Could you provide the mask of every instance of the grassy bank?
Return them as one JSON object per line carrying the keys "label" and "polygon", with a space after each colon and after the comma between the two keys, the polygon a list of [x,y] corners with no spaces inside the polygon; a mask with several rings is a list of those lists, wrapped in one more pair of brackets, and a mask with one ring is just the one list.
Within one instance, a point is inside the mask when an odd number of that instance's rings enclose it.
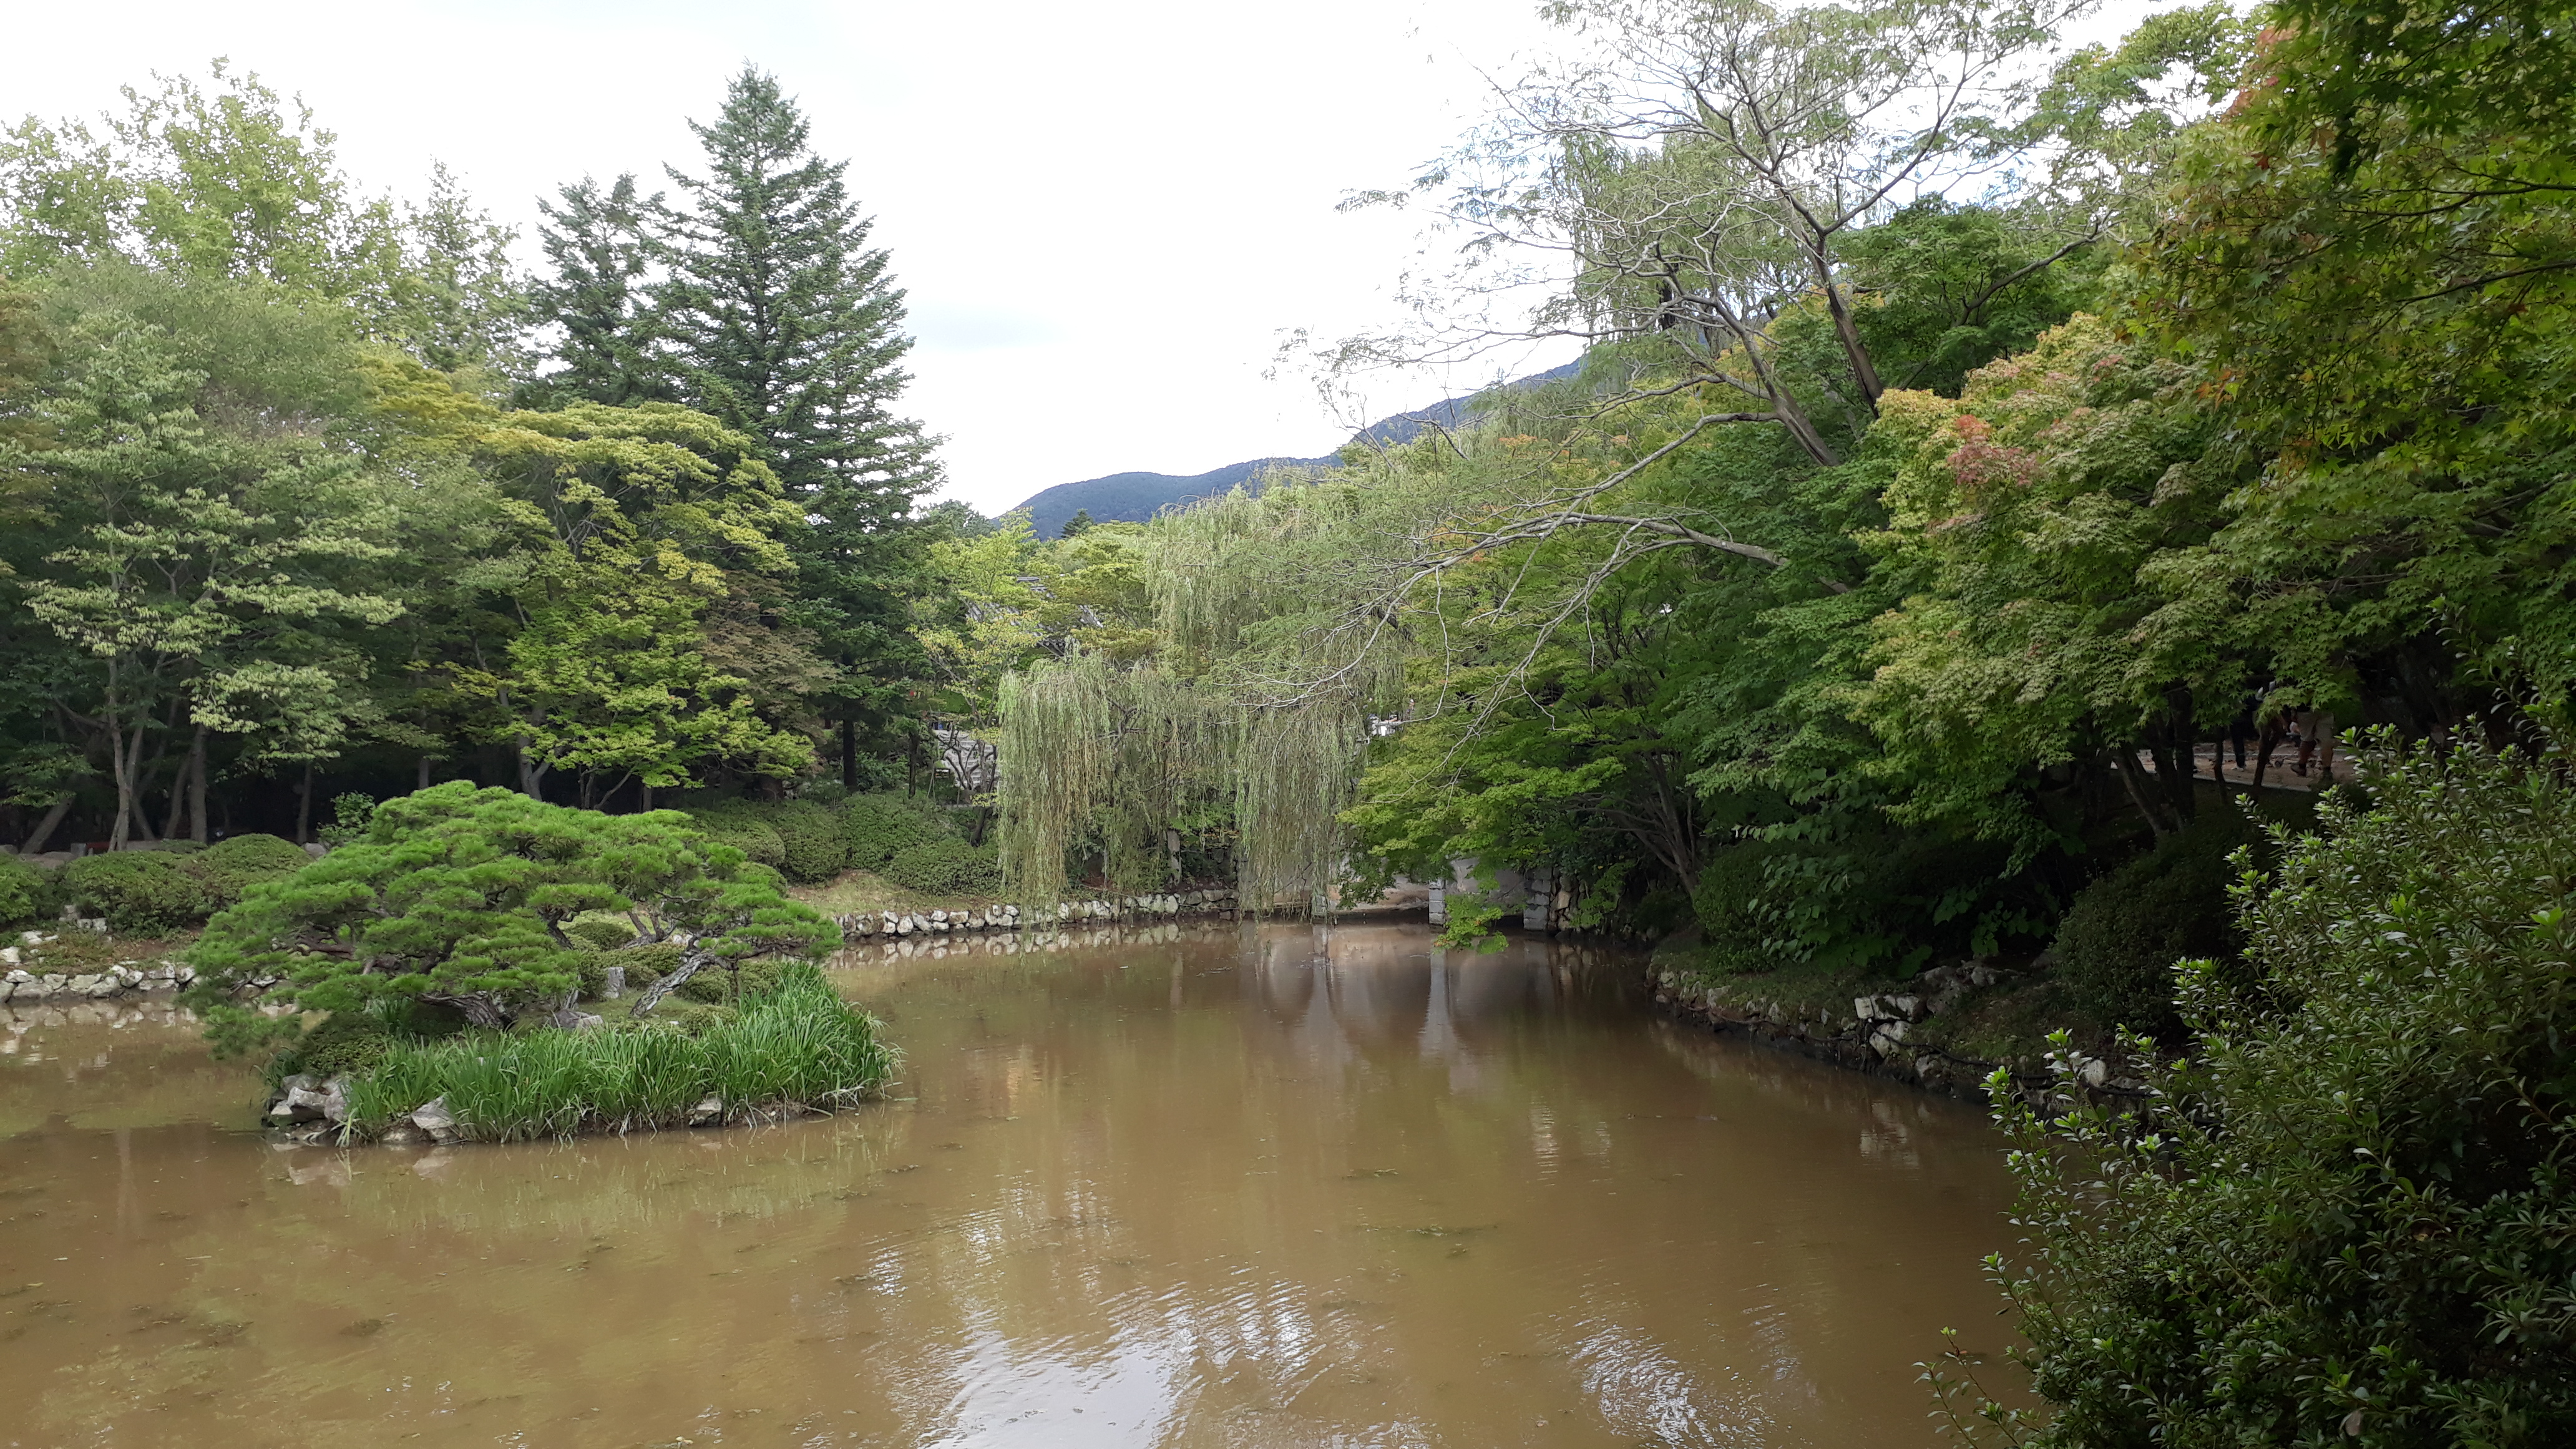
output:
{"label": "grassy bank", "polygon": [[439,1103],[457,1135],[481,1141],[508,1141],[737,1121],[795,1111],[833,1110],[878,1093],[896,1070],[896,1053],[879,1040],[875,1020],[842,1000],[816,968],[798,962],[730,1009],[719,1006],[636,1022],[614,1014],[587,1031],[476,1032],[431,1036],[397,1030],[341,1034],[369,1039],[341,1050],[317,1029],[317,1044],[284,1065],[346,1072],[347,1129],[353,1138],[376,1139],[410,1126],[412,1113]]}

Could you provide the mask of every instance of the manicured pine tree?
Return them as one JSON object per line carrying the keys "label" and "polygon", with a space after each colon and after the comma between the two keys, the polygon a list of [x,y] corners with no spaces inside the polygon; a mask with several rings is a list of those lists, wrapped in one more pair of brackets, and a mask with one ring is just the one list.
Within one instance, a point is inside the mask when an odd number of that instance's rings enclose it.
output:
{"label": "manicured pine tree", "polygon": [[892,285],[886,252],[867,245],[871,222],[849,198],[843,179],[848,163],[823,161],[808,148],[808,123],[773,78],[748,67],[731,81],[723,108],[713,125],[692,124],[707,157],[704,177],[665,168],[680,192],[680,205],[660,208],[668,277],[654,288],[659,335],[654,344],[684,400],[763,441],[792,498],[807,512],[812,526],[798,539],[799,623],[816,631],[841,673],[829,712],[840,717],[845,778],[854,784],[860,720],[881,726],[903,711],[922,660],[906,626],[905,601],[919,564],[905,521],[915,499],[936,487],[935,439],[894,411],[906,374],[903,293]]}

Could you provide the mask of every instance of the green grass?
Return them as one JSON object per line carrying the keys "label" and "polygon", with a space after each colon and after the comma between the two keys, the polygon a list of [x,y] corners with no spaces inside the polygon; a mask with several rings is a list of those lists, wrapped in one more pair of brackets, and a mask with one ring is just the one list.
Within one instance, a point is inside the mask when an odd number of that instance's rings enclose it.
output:
{"label": "green grass", "polygon": [[998,903],[1002,897],[990,895],[934,895],[913,891],[866,870],[848,870],[828,884],[789,888],[789,896],[829,915],[869,912],[926,913],[932,910],[958,911],[976,909]]}
{"label": "green grass", "polygon": [[683,1125],[704,1098],[717,1097],[728,1122],[789,1109],[831,1109],[880,1091],[895,1069],[896,1054],[878,1039],[875,1020],[843,1001],[815,967],[800,964],[784,972],[774,987],[745,999],[730,1019],[706,1017],[696,1033],[653,1019],[587,1031],[479,1032],[397,1046],[350,1086],[351,1118],[356,1135],[378,1136],[406,1113],[440,1097],[465,1131],[476,1140],[509,1141]]}

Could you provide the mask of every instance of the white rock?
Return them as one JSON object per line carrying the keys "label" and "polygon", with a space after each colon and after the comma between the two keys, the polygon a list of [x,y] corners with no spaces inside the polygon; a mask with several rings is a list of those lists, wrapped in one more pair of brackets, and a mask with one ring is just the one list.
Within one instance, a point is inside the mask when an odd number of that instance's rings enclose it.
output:
{"label": "white rock", "polygon": [[413,1110],[409,1115],[410,1122],[416,1127],[428,1133],[433,1140],[442,1145],[455,1140],[461,1135],[461,1129],[442,1096]]}
{"label": "white rock", "polygon": [[2111,1073],[2110,1065],[2104,1058],[2086,1058],[2080,1070],[2080,1076],[2087,1086],[2099,1089],[2109,1081]]}
{"label": "white rock", "polygon": [[602,1028],[605,1024],[603,1016],[598,1014],[576,1013],[572,1028],[577,1031],[588,1031]]}
{"label": "white rock", "polygon": [[721,1121],[725,1106],[720,1097],[711,1095],[702,1100],[691,1110],[687,1124],[694,1128]]}
{"label": "white rock", "polygon": [[29,973],[22,969],[12,969],[6,973],[5,979],[12,983],[25,983],[34,979]]}
{"label": "white rock", "polygon": [[0,963],[12,968],[20,966],[20,948],[15,946],[0,948]]}

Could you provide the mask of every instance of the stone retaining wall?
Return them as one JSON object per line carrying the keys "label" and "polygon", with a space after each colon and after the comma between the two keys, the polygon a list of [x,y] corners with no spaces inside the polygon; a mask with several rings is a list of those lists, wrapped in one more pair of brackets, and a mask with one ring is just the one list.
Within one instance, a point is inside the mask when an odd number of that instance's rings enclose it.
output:
{"label": "stone retaining wall", "polygon": [[1121,922],[1234,912],[1237,899],[1232,891],[1211,889],[1058,903],[1051,916],[1042,910],[1024,915],[1016,903],[955,911],[849,913],[835,917],[847,940],[1053,928],[1076,923]]}
{"label": "stone retaining wall", "polygon": [[16,945],[0,949],[0,965],[8,968],[0,978],[0,1002],[29,1004],[57,999],[101,999],[148,991],[180,989],[194,980],[193,969],[169,960],[119,962],[102,972],[78,974],[31,972],[20,967],[21,951],[55,940],[55,936],[28,930],[22,933]]}
{"label": "stone retaining wall", "polygon": [[[1649,974],[1655,1005],[1677,1018],[1723,1032],[1740,1032],[1761,1041],[1848,1069],[1900,1079],[1936,1092],[1983,1104],[1991,1100],[1987,1084],[2001,1063],[1953,1054],[1935,1043],[1916,1040],[1919,1027],[1974,988],[1994,984],[1995,972],[1974,963],[1924,972],[1907,992],[1854,997],[1851,1011],[1789,1007],[1742,991],[1702,985],[1669,968]],[[2081,1102],[2132,1099],[2145,1095],[2145,1084],[2106,1058],[2071,1051],[2050,1054],[2044,1071],[2008,1070],[2011,1087],[2037,1110],[2060,1114]]]}

